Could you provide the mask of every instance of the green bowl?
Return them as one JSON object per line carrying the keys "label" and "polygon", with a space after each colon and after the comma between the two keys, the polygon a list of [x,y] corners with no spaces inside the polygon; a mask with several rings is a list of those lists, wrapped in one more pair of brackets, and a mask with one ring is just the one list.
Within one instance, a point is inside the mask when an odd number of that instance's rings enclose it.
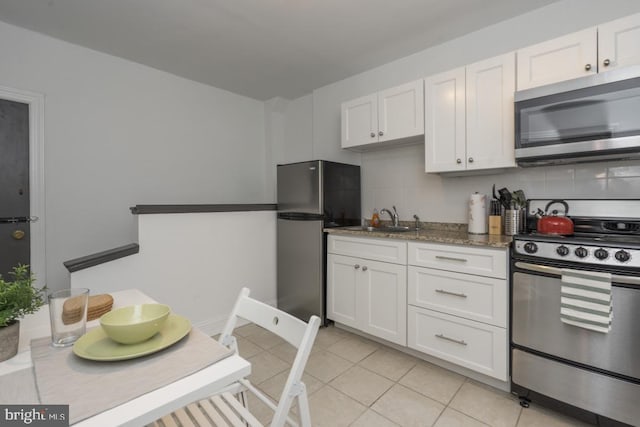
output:
{"label": "green bowl", "polygon": [[146,340],[150,338],[160,331],[167,319],[171,311],[169,306],[162,304],[139,304],[125,307],[111,311],[100,317],[100,323],[106,334],[114,341],[124,344],[135,344]]}

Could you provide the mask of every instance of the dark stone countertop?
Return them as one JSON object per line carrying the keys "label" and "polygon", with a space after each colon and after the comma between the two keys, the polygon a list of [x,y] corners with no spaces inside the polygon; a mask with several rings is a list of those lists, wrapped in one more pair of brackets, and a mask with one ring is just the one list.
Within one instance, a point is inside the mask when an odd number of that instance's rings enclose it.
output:
{"label": "dark stone countertop", "polygon": [[[422,223],[419,230],[412,230],[404,232],[392,232],[374,228],[371,232],[358,226],[330,228],[325,228],[325,231],[330,234],[359,237],[388,238],[400,240],[449,244],[479,246],[498,248],[508,248],[512,241],[512,236],[500,235],[480,235],[467,233],[467,224],[435,223]],[[410,227],[416,225],[412,222],[401,222],[401,225],[405,225]]]}

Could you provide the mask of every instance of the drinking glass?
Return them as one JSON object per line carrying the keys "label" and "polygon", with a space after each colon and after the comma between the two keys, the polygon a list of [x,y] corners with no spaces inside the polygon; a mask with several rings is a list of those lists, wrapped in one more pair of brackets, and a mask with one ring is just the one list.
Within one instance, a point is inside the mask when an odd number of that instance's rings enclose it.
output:
{"label": "drinking glass", "polygon": [[71,345],[86,332],[86,318],[89,293],[89,289],[83,288],[74,288],[56,291],[48,295],[50,317],[52,346],[57,347],[66,347]]}

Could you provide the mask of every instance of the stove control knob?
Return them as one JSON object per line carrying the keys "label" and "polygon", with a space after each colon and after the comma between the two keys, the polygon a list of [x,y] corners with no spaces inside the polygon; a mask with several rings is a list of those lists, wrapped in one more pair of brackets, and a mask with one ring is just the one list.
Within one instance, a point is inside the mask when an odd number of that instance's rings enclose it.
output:
{"label": "stove control knob", "polygon": [[563,245],[560,245],[556,250],[557,254],[561,256],[566,256],[568,255],[570,251],[569,248]]}
{"label": "stove control knob", "polygon": [[620,250],[615,253],[615,257],[618,261],[623,262],[627,262],[631,257],[628,251]]}
{"label": "stove control knob", "polygon": [[588,254],[588,250],[583,247],[577,247],[574,252],[577,257],[581,258],[585,258]]}
{"label": "stove control knob", "polygon": [[538,248],[536,244],[532,242],[527,242],[524,246],[524,248],[525,252],[529,254],[534,254],[536,251],[537,253]]}
{"label": "stove control knob", "polygon": [[601,249],[597,249],[594,253],[594,256],[599,260],[603,260],[607,259],[609,255],[607,251],[605,249],[599,248]]}

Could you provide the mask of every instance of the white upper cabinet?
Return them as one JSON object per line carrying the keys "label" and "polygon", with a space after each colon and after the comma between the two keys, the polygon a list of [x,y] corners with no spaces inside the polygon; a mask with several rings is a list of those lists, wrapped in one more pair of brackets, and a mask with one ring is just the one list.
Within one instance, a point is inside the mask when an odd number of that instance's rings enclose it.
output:
{"label": "white upper cabinet", "polygon": [[517,89],[521,90],[597,73],[597,30],[596,27],[531,46],[517,51]]}
{"label": "white upper cabinet", "polygon": [[423,80],[418,80],[413,82],[382,91],[378,93],[378,133],[380,142],[396,140],[425,134],[424,133],[424,101]]}
{"label": "white upper cabinet", "polygon": [[515,89],[515,53],[509,53],[436,75],[425,78],[425,172],[457,172],[515,167],[514,153],[513,106],[513,97]]}
{"label": "white upper cabinet", "polygon": [[466,166],[468,170],[490,169],[511,167],[515,167],[514,134],[514,103],[515,81],[515,52],[485,60],[467,66],[466,73]]}
{"label": "white upper cabinet", "polygon": [[598,70],[601,72],[616,68],[640,64],[640,14],[637,14],[623,18],[598,26],[598,49],[599,59]]}
{"label": "white upper cabinet", "polygon": [[424,104],[423,81],[418,80],[343,103],[341,107],[341,147],[360,150],[389,144],[383,144],[409,141],[414,139],[418,142],[418,137],[424,134]]}
{"label": "white upper cabinet", "polygon": [[547,41],[517,51],[517,89],[521,90],[572,79],[621,67],[640,64],[640,14],[636,14],[591,28]]}
{"label": "white upper cabinet", "polygon": [[429,77],[425,79],[425,163],[427,172],[434,172],[458,170],[464,170],[465,166],[462,162],[466,155],[466,138],[465,119],[466,115],[465,98],[465,67],[456,69]]}
{"label": "white upper cabinet", "polygon": [[350,101],[342,104],[342,148],[347,148],[365,145],[378,141],[378,121],[377,94],[373,94]]}

